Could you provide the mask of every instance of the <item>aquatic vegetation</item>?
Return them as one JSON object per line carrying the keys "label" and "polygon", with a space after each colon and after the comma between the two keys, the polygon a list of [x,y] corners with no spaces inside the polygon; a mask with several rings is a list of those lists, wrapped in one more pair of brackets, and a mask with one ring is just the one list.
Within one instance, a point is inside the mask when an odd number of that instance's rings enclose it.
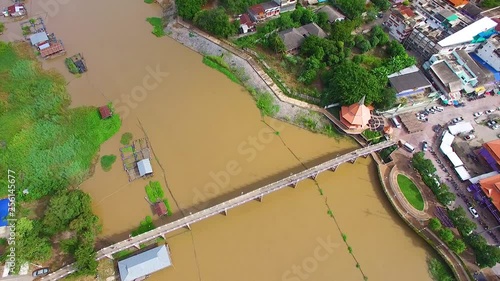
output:
{"label": "aquatic vegetation", "polygon": [[150,216],[146,216],[144,220],[140,222],[140,224],[138,228],[136,230],[132,231],[132,236],[136,236],[154,229],[155,227]]}
{"label": "aquatic vegetation", "polygon": [[116,160],[117,157],[114,155],[106,155],[102,156],[100,161],[102,169],[107,172],[108,171],[110,171],[112,167],[112,165]]}
{"label": "aquatic vegetation", "polygon": [[122,135],[120,141],[121,144],[125,145],[129,145],[131,140],[132,140],[133,136],[132,133],[128,132],[127,132],[123,134]]}
{"label": "aquatic vegetation", "polygon": [[162,19],[157,17],[150,17],[145,20],[148,22],[153,26],[153,30],[152,32],[155,36],[160,37],[164,36],[165,35],[164,28],[164,24]]}
{"label": "aquatic vegetation", "polygon": [[157,181],[150,181],[149,183],[145,188],[148,199],[151,203],[154,203],[158,201],[163,199],[164,195],[164,192],[162,188],[160,183]]}

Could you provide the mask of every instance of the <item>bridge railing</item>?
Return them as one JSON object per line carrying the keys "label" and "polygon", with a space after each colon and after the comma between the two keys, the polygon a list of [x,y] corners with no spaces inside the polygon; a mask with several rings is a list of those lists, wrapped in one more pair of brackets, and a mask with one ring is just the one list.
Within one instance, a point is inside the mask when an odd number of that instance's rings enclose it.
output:
{"label": "bridge railing", "polygon": [[[392,140],[387,141],[361,148],[347,154],[342,155],[333,159],[280,180],[219,204],[187,216],[144,233],[101,249],[97,253],[97,260],[110,256],[122,250],[151,240],[155,238],[197,222],[258,198],[316,175],[339,165],[343,163],[351,161],[395,144]],[[74,263],[64,267],[41,279],[42,280],[58,280],[76,271]]]}

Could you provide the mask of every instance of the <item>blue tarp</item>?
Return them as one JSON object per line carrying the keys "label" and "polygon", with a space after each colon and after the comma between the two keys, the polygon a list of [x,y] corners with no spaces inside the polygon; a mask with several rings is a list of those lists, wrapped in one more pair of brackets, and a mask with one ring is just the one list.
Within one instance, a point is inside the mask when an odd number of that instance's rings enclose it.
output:
{"label": "blue tarp", "polygon": [[486,68],[491,72],[494,74],[495,81],[500,81],[500,72],[497,71],[493,68],[490,65],[480,58],[474,53],[469,53],[470,56],[478,63],[482,66]]}
{"label": "blue tarp", "polygon": [[7,199],[4,199],[0,200],[0,226],[4,226],[8,225],[6,218],[8,214],[8,207],[9,199],[5,198]]}

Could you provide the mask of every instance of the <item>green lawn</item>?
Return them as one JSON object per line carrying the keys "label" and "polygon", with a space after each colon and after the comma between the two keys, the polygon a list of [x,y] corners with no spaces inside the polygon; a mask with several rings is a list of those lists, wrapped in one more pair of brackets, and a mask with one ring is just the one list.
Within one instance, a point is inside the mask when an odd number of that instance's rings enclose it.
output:
{"label": "green lawn", "polygon": [[400,173],[397,177],[397,181],[400,188],[405,197],[410,204],[416,209],[420,211],[424,210],[424,204],[422,196],[420,192],[414,183],[407,177],[401,174]]}

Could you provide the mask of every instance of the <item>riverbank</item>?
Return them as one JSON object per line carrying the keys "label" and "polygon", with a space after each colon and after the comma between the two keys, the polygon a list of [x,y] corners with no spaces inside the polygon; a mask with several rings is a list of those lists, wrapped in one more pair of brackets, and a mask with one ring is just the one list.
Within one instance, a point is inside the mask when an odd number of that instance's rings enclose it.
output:
{"label": "riverbank", "polygon": [[253,90],[260,92],[269,93],[279,110],[273,117],[278,119],[301,127],[317,133],[321,133],[331,136],[339,136],[335,131],[333,122],[336,126],[337,131],[344,131],[339,122],[332,120],[333,116],[327,116],[328,113],[323,109],[317,106],[285,96],[272,80],[257,64],[250,55],[235,49],[227,43],[215,38],[192,26],[178,18],[174,19],[170,18],[164,30],[165,34],[190,49],[205,56],[214,56],[221,57],[234,71],[247,90]]}

